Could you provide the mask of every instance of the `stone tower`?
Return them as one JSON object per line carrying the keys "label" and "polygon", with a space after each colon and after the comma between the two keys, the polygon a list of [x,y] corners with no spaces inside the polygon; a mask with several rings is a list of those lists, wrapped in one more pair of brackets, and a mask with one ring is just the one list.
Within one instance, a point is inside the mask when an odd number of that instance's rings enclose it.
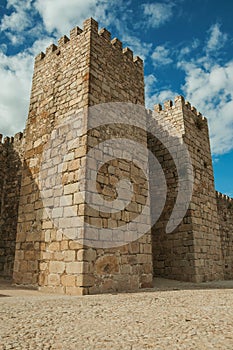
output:
{"label": "stone tower", "polygon": [[175,200],[177,195],[178,179],[177,171],[171,158],[166,149],[157,144],[151,146],[154,151],[162,161],[167,180],[168,190],[167,201],[160,219],[153,228],[153,262],[155,275],[161,275],[165,277],[194,282],[201,282],[209,280],[223,279],[223,266],[218,214],[211,155],[207,120],[181,96],[177,96],[174,102],[168,100],[164,105],[164,109],[159,105],[155,105],[154,109],[158,119],[162,118],[167,121],[169,125],[173,125],[184,141],[188,149],[193,170],[193,184],[192,195],[188,210],[180,225],[171,233],[165,233],[165,227],[169,217],[175,204]]}
{"label": "stone tower", "polygon": [[[58,46],[52,45],[46,49],[46,54],[42,53],[36,57],[28,119],[24,135],[25,143],[24,166],[23,170],[18,223],[16,255],[13,275],[15,283],[20,284],[38,285],[43,290],[72,294],[81,294],[130,289],[135,289],[151,286],[152,278],[152,262],[150,233],[140,240],[118,248],[104,250],[87,247],[72,239],[68,238],[57,229],[46,215],[38,186],[38,178],[42,154],[46,143],[57,124],[66,118],[84,111],[87,107],[104,102],[128,102],[144,104],[144,85],[143,64],[140,58],[134,57],[132,52],[129,48],[122,49],[122,43],[117,39],[111,40],[111,34],[105,29],[98,31],[98,24],[92,18],[84,22],[83,30],[75,28],[71,31],[69,40],[66,36],[59,39]],[[77,215],[84,220],[112,228],[113,222],[128,220],[122,215],[112,220],[106,216],[101,216],[89,211],[79,193],[86,188],[81,188],[82,172],[85,173],[85,158],[88,147],[98,142],[97,139],[105,135],[104,130],[96,130],[94,134],[87,133],[84,125],[78,148],[71,154],[65,175],[64,196],[57,198],[59,202],[56,211],[57,215],[61,215],[62,210],[67,210],[62,205],[62,200],[76,209]],[[121,167],[131,177],[131,171],[127,165],[118,163],[117,168]],[[68,217],[64,225],[70,228],[70,221]],[[146,146],[146,135],[142,135]],[[57,199],[51,198],[51,204]],[[55,159],[51,154],[51,162]]]}

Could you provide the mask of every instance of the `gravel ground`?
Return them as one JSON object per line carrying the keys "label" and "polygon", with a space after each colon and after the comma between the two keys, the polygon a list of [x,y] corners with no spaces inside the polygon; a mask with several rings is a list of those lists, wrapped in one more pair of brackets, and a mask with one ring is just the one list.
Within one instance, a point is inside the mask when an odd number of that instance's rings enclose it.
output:
{"label": "gravel ground", "polygon": [[15,349],[25,350],[29,349],[78,350],[106,349],[121,350],[135,350],[154,349],[158,350],[195,349],[201,350],[216,349],[233,349],[233,281],[227,282],[195,285],[157,279],[154,290],[137,293],[125,293],[77,297],[50,295],[28,290],[14,289],[5,284],[0,284],[0,350]]}

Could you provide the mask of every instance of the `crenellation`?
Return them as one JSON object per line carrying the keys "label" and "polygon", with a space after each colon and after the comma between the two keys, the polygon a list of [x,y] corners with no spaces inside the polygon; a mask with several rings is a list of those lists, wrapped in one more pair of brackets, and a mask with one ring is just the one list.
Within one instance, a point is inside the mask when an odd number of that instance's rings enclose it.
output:
{"label": "crenellation", "polygon": [[52,43],[51,45],[46,48],[46,52],[45,56],[47,56],[51,54],[55,51],[56,51],[58,47],[54,44]]}
{"label": "crenellation", "polygon": [[168,100],[164,102],[164,110],[170,110],[168,109],[172,108],[173,104],[173,101],[172,100]]}
{"label": "crenellation", "polygon": [[10,142],[10,137],[6,136],[5,138],[4,136],[4,144],[9,144]]}
{"label": "crenellation", "polygon": [[185,105],[185,100],[183,96],[181,95],[179,95],[175,97],[174,102],[175,106],[180,109],[184,109],[183,108]]}
{"label": "crenellation", "polygon": [[92,31],[94,33],[98,34],[98,22],[93,19],[94,18],[90,18],[86,20],[83,23],[83,31],[85,32]]}
{"label": "crenellation", "polygon": [[111,44],[114,45],[112,46],[121,51],[122,51],[123,47],[122,49],[122,42],[117,38],[115,38],[111,40]]}
{"label": "crenellation", "polygon": [[70,40],[73,40],[77,38],[83,31],[82,29],[77,26],[75,27],[71,30],[70,31]]}
{"label": "crenellation", "polygon": [[122,52],[124,56],[128,58],[132,61],[133,61],[133,51],[127,47],[122,49],[124,50]]}
{"label": "crenellation", "polygon": [[196,116],[197,114],[197,109],[193,106],[191,106],[191,110]]}
{"label": "crenellation", "polygon": [[23,133],[21,132],[19,132],[15,134],[14,137],[15,141],[19,141],[22,140],[23,136]]}
{"label": "crenellation", "polygon": [[162,110],[162,105],[160,104],[155,104],[154,107],[154,111],[157,112],[161,112]]}
{"label": "crenellation", "polygon": [[185,101],[185,105],[187,108],[187,109],[191,110],[191,105],[189,101]]}
{"label": "crenellation", "polygon": [[141,69],[143,68],[143,60],[138,56],[134,56],[133,58],[133,62]]}
{"label": "crenellation", "polygon": [[98,33],[99,35],[100,36],[104,38],[105,39],[110,42],[111,40],[111,33],[105,28],[101,28]]}
{"label": "crenellation", "polygon": [[218,191],[216,191],[216,197],[220,199],[222,199],[226,201],[230,201],[229,202],[233,201],[233,198],[229,196]]}
{"label": "crenellation", "polygon": [[44,60],[45,54],[44,52],[40,52],[35,58],[35,63],[36,63],[40,62],[43,58]]}
{"label": "crenellation", "polygon": [[58,48],[62,47],[63,46],[71,40],[65,35],[61,37],[58,41]]}

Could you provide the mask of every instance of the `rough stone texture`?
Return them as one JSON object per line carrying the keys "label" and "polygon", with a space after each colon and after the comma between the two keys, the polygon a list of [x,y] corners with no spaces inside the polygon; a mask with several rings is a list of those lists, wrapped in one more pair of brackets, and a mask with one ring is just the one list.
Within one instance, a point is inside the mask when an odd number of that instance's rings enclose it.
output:
{"label": "rough stone texture", "polygon": [[222,250],[223,264],[223,271],[225,279],[233,279],[233,200],[227,196],[220,193],[216,192],[217,203],[219,220],[221,237]]}
{"label": "rough stone texture", "polygon": [[[117,40],[110,41],[110,34],[105,30],[98,31],[98,23],[91,19],[84,22],[83,31],[77,28],[71,31],[71,38],[59,40],[58,48],[53,44],[46,50],[46,54],[41,54],[36,58],[28,120],[25,132],[25,163],[21,191],[17,238],[17,246],[14,273],[14,281],[19,284],[37,285],[45,291],[73,294],[83,294],[135,289],[152,285],[152,263],[150,243],[150,232],[138,241],[117,249],[89,249],[75,243],[57,230],[46,216],[39,193],[38,182],[41,159],[44,147],[53,130],[62,120],[75,113],[82,112],[85,118],[85,108],[101,102],[121,101],[144,104],[144,82],[142,61],[138,58],[133,59],[132,52],[128,49],[122,50],[121,43]],[[85,158],[88,148],[99,142],[98,138],[106,138],[104,130],[96,130],[93,135],[87,132],[87,126],[84,122],[81,141],[75,152],[70,152],[66,170],[63,175],[64,194],[62,202],[60,193],[54,194],[50,204],[55,206],[53,215],[60,218],[59,224],[74,230],[70,218],[64,218],[67,203],[77,212],[79,217],[98,226],[106,223],[110,229],[117,218],[104,218],[98,213],[90,213],[81,195],[85,190],[86,162]],[[51,154],[51,167],[42,172],[42,177],[46,179],[54,170],[53,166],[57,160],[58,154]],[[125,173],[131,178],[133,169],[118,161],[113,167],[122,169],[126,168]],[[107,183],[102,195],[110,191]],[[136,139],[137,133],[131,129],[132,138]],[[146,146],[147,140],[145,132],[142,137]],[[127,219],[122,216],[119,218],[123,224]],[[118,132],[127,132],[122,126]],[[98,229],[94,234],[98,236]]]}
{"label": "rough stone texture", "polygon": [[5,138],[2,145],[2,135],[0,138],[0,276],[8,277],[12,277],[15,253],[17,222],[20,189],[21,177],[21,172],[22,150],[23,146],[22,133],[17,133],[14,138]]}
{"label": "rough stone texture", "polygon": [[192,197],[187,213],[182,222],[176,230],[169,234],[165,234],[165,226],[170,216],[176,200],[177,182],[177,174],[174,164],[169,156],[166,149],[155,143],[154,150],[163,165],[166,175],[168,187],[168,192],[166,204],[162,215],[156,224],[153,229],[153,251],[154,271],[156,275],[160,275],[181,280],[194,281],[199,282],[207,280],[223,279],[223,266],[221,246],[221,240],[219,228],[219,223],[214,185],[214,181],[209,139],[207,120],[198,113],[189,103],[185,103],[184,98],[180,96],[175,99],[174,106],[171,100],[166,102],[163,111],[159,106],[155,106],[156,112],[160,114],[161,118],[166,119],[169,123],[173,124],[182,137],[188,148],[193,168],[194,182]]}
{"label": "rough stone texture", "polygon": [[[65,36],[60,39],[57,46],[53,44],[36,57],[27,125],[23,135],[16,135],[15,140],[6,139],[4,144],[0,143],[0,245],[0,274],[10,277],[15,253],[13,280],[16,284],[33,285],[44,291],[77,295],[139,289],[151,286],[153,274],[167,277],[194,282],[232,277],[232,213],[226,204],[218,202],[218,216],[209,143],[207,121],[179,95],[175,100],[175,104],[168,100],[163,111],[160,105],[155,106],[156,117],[150,128],[155,128],[161,120],[165,120],[175,127],[181,138],[177,138],[167,130],[167,137],[177,143],[177,150],[181,139],[186,143],[190,153],[195,176],[193,196],[187,213],[179,227],[169,235],[164,231],[176,199],[178,175],[173,161],[164,146],[136,126],[110,125],[89,130],[90,122],[87,108],[105,102],[130,102],[136,105],[144,105],[144,85],[143,62],[127,48],[122,49],[122,43],[116,38],[111,41],[111,34],[105,29],[98,30],[98,23],[91,18],[84,22],[83,30],[77,27],[70,31],[70,39]],[[115,187],[121,176],[129,179],[137,190],[126,211],[109,215],[93,209],[86,204],[86,180],[92,176],[94,161],[87,158],[87,152],[103,141],[120,135],[150,148],[160,162],[165,173],[168,189],[166,204],[160,219],[151,230],[133,242],[131,236],[122,238],[119,233],[119,242],[123,241],[122,246],[113,248],[94,248],[82,243],[89,233],[85,223],[95,226],[91,240],[95,242],[108,240],[100,234],[100,227],[108,228],[109,236],[117,232],[116,228],[127,223],[141,212],[149,192],[153,193],[153,183],[147,183],[141,170],[131,162],[117,158],[101,167],[97,177],[97,187],[100,194],[107,200],[116,198]],[[62,190],[58,189],[55,176],[63,160],[62,155],[65,136],[68,144],[73,142],[73,131],[62,125],[58,134],[54,134],[55,128],[74,115],[81,116],[79,144],[71,144],[62,169]],[[56,144],[56,151],[49,153],[49,163],[42,167],[48,141]],[[51,211],[54,223],[50,220],[41,191],[41,183],[48,185],[46,205]],[[76,221],[69,218],[70,207],[79,219],[79,241],[75,241]],[[65,229],[68,235],[57,229],[56,222]],[[136,225],[135,232],[140,236],[142,227]],[[145,224],[150,225],[150,214],[145,218]],[[95,158],[102,157],[101,153],[96,149]],[[142,161],[148,154],[139,154]]]}

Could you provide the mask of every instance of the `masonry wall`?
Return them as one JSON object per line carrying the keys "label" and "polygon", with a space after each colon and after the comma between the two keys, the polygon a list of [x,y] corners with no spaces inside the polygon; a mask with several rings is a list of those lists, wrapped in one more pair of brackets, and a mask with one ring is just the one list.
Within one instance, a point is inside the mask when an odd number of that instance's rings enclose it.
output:
{"label": "masonry wall", "polygon": [[[134,57],[130,48],[122,49],[122,43],[117,39],[111,40],[111,34],[105,29],[98,31],[98,23],[90,19],[84,22],[83,30],[77,27],[70,32],[70,38],[62,37],[57,46],[53,44],[36,57],[28,119],[24,134],[0,146],[0,192],[1,202],[0,233],[1,237],[0,256],[0,270],[7,276],[11,275],[12,265],[15,249],[15,257],[13,278],[15,283],[36,286],[45,291],[70,294],[87,294],[126,290],[133,290],[152,285],[153,267],[154,275],[196,282],[230,277],[232,269],[232,211],[215,194],[207,121],[179,95],[174,102],[166,101],[164,111],[160,105],[155,106],[154,115],[149,112],[147,133],[143,124],[141,129],[138,125],[127,126],[127,113],[123,124],[111,125],[111,117],[107,125],[95,126],[88,107],[108,102],[130,102],[137,106],[144,105],[144,85],[143,64],[140,58]],[[149,147],[159,161],[165,175],[167,186],[166,202],[160,218],[151,231],[141,234],[146,225],[150,225],[150,215],[145,216],[143,224],[139,223],[134,226],[134,236],[129,231],[123,236],[120,228],[141,214],[150,192],[153,204],[157,184],[145,178],[144,173],[133,163],[136,158],[144,162],[148,154],[139,152],[131,161],[123,160],[125,152],[99,169],[95,184],[99,193],[105,200],[111,201],[117,198],[117,183],[123,178],[129,179],[133,184],[134,193],[130,205],[124,210],[111,214],[90,207],[87,203],[87,197],[92,191],[87,191],[87,181],[92,179],[97,166],[95,161],[101,161],[105,155],[99,144],[112,138],[125,138]],[[163,130],[163,138],[173,150],[181,163],[179,150],[183,142],[188,146],[194,174],[194,186],[191,202],[183,220],[173,232],[166,233],[166,227],[177,198],[179,178],[176,165],[167,147],[152,135],[164,122],[175,127],[176,133],[170,128]],[[110,243],[114,235],[120,244],[113,248]],[[93,159],[86,156],[95,147]],[[101,112],[96,118],[101,122]],[[152,166],[150,175],[154,175]],[[8,172],[13,175],[9,179]],[[107,241],[108,247],[103,247]]]}
{"label": "masonry wall", "polygon": [[[16,256],[13,275],[15,283],[20,284],[49,287],[51,291],[60,292],[68,291],[75,282],[76,276],[67,276],[68,272],[74,270],[73,262],[77,260],[77,255],[81,245],[70,240],[58,230],[49,216],[48,208],[50,206],[56,210],[60,205],[63,199],[57,194],[52,196],[45,204],[40,191],[46,190],[43,179],[49,178],[48,171],[41,172],[41,166],[43,162],[43,156],[54,128],[63,122],[64,118],[76,113],[88,105],[88,88],[89,84],[88,75],[90,57],[90,25],[87,21],[83,32],[80,28],[74,28],[70,34],[70,39],[63,37],[59,40],[58,46],[52,45],[46,49],[46,53],[41,53],[36,57],[34,71],[29,112],[25,133],[25,159],[23,171],[23,177],[20,198],[20,204],[17,234],[17,243]],[[62,160],[59,156],[60,149],[56,149],[51,155],[51,165],[57,167]],[[75,180],[73,174],[69,177],[64,173],[64,186],[66,191]],[[81,165],[81,152],[85,147],[85,135],[79,146],[80,157],[75,169],[77,173]],[[68,169],[74,167],[74,153],[70,158]],[[81,202],[77,209],[79,215],[83,215],[83,205]],[[51,188],[54,188],[55,172],[51,183]],[[39,184],[42,180],[42,188]]]}
{"label": "masonry wall", "polygon": [[[138,288],[151,285],[152,277],[152,268],[150,234],[143,240],[123,248],[104,250],[82,245],[82,239],[75,240],[76,228],[69,216],[65,214],[70,206],[76,212],[81,222],[92,220],[104,223],[103,219],[88,213],[85,198],[86,153],[96,140],[98,130],[87,132],[88,122],[86,108],[99,102],[121,101],[137,103],[144,103],[143,62],[138,58],[133,59],[132,52],[128,49],[122,51],[121,43],[117,39],[110,42],[110,34],[105,30],[98,32],[98,23],[91,19],[84,22],[83,30],[76,28],[71,31],[70,39],[64,37],[59,40],[58,48],[53,44],[46,50],[46,54],[41,53],[36,58],[28,120],[25,132],[25,158],[20,199],[20,206],[18,223],[16,256],[14,268],[14,281],[19,284],[38,285],[41,289],[53,292],[72,294],[81,294]],[[63,160],[60,156],[64,143],[63,134],[67,143],[67,129],[61,129],[61,136],[53,136],[53,130],[70,116],[78,113],[82,115],[81,135],[76,147],[69,149],[66,159],[67,161],[62,176],[63,192],[55,191],[54,183],[59,166]],[[56,148],[51,152],[48,166],[41,169],[47,144],[51,139],[55,140]],[[52,198],[43,199],[44,187],[41,194],[41,181],[43,186],[51,179]],[[66,234],[57,228],[55,223],[66,228]],[[85,229],[82,234],[84,239],[86,234]],[[145,143],[147,135],[143,135]],[[103,129],[100,136],[105,134]],[[49,214],[49,207],[53,208]]]}
{"label": "masonry wall", "polygon": [[[186,213],[186,217],[182,221],[177,228],[170,233],[166,232],[167,225],[173,211],[178,193],[178,181],[179,179],[177,169],[173,157],[179,160],[179,151],[185,135],[183,110],[180,104],[180,98],[177,98],[174,107],[172,101],[168,101],[164,103],[164,111],[161,105],[155,105],[152,117],[152,125],[149,129],[154,133],[158,130],[163,128],[165,135],[163,136],[164,140],[157,140],[149,134],[148,143],[149,147],[160,163],[165,175],[167,188],[166,193],[166,201],[160,217],[152,229],[152,242],[154,275],[180,280],[191,281],[195,278],[195,265],[194,244],[193,229],[190,210]],[[153,182],[151,182],[151,196],[155,196],[155,191]],[[173,155],[168,151],[173,149]],[[152,204],[152,214],[155,209]],[[153,172],[151,175],[153,179]]]}
{"label": "masonry wall", "polygon": [[5,260],[5,252],[4,231],[3,227],[4,221],[4,216],[3,218],[4,212],[4,193],[5,175],[6,167],[7,151],[6,147],[2,142],[2,136],[1,134],[0,147],[0,272],[1,276],[4,272]]}
{"label": "masonry wall", "polygon": [[[88,224],[96,223],[95,238],[101,241],[100,231],[102,227],[107,231],[105,239],[111,241],[111,237],[118,234],[122,247],[111,248],[111,242],[109,242],[110,247],[103,249],[101,247],[94,250],[95,259],[89,265],[89,273],[84,274],[84,283],[90,293],[106,292],[120,290],[131,290],[152,286],[152,257],[150,232],[135,240],[136,235],[131,232],[122,233],[121,229],[122,225],[126,226],[133,216],[139,215],[148,194],[147,182],[140,177],[139,170],[131,161],[116,159],[103,168],[97,179],[97,185],[105,198],[114,198],[117,183],[122,177],[127,178],[134,183],[134,188],[138,187],[131,203],[126,209],[112,215],[101,212],[95,212],[86,205],[85,220]],[[105,102],[129,102],[144,105],[144,80],[143,63],[141,59],[133,56],[133,52],[129,48],[122,49],[122,43],[117,39],[111,40],[111,35],[106,29],[102,29],[98,34],[96,29],[92,31],[91,44],[90,87],[89,106]],[[126,127],[127,119],[123,125],[109,125],[88,131],[88,151],[93,147],[98,147],[99,142],[118,137],[129,139],[147,145],[147,139],[146,132],[134,127]],[[87,164],[87,169],[90,170],[91,165]],[[136,184],[142,180],[141,186]],[[138,226],[139,234],[142,229]],[[90,229],[86,228],[86,235]],[[91,127],[92,121],[87,125]]]}
{"label": "masonry wall", "polygon": [[0,206],[0,276],[12,278],[13,267],[15,255],[17,222],[19,201],[19,197],[21,181],[21,177],[22,157],[21,159],[22,151],[22,134],[20,133],[13,138],[4,138],[4,144],[0,143],[0,199],[1,197]]}
{"label": "masonry wall", "polygon": [[217,205],[218,209],[218,214],[220,227],[221,239],[222,254],[223,260],[223,266],[224,278],[227,280],[233,278],[233,199],[218,192],[216,192]]}
{"label": "masonry wall", "polygon": [[143,61],[138,57],[134,57],[132,51],[128,48],[123,49],[121,41],[116,38],[111,40],[111,33],[105,29],[101,29],[98,34],[98,28],[93,26],[91,41],[90,77],[89,104],[91,105],[107,102],[129,102],[144,105],[144,80]]}
{"label": "masonry wall", "polygon": [[180,96],[175,99],[175,105],[170,101],[166,102],[164,111],[160,105],[155,106],[156,113],[160,115],[174,125],[178,133],[181,133],[184,141],[188,148],[190,155],[193,168],[194,182],[193,192],[191,202],[182,223],[170,234],[165,233],[165,228],[175,202],[177,191],[177,186],[178,176],[169,156],[166,150],[160,150],[155,146],[155,151],[159,156],[167,173],[168,185],[168,194],[165,209],[158,222],[153,229],[153,258],[155,275],[184,280],[198,282],[209,280],[220,279],[223,277],[222,268],[222,261],[221,242],[215,194],[212,164],[209,141],[208,127],[206,119],[199,114],[190,104],[185,102],[183,97]]}

